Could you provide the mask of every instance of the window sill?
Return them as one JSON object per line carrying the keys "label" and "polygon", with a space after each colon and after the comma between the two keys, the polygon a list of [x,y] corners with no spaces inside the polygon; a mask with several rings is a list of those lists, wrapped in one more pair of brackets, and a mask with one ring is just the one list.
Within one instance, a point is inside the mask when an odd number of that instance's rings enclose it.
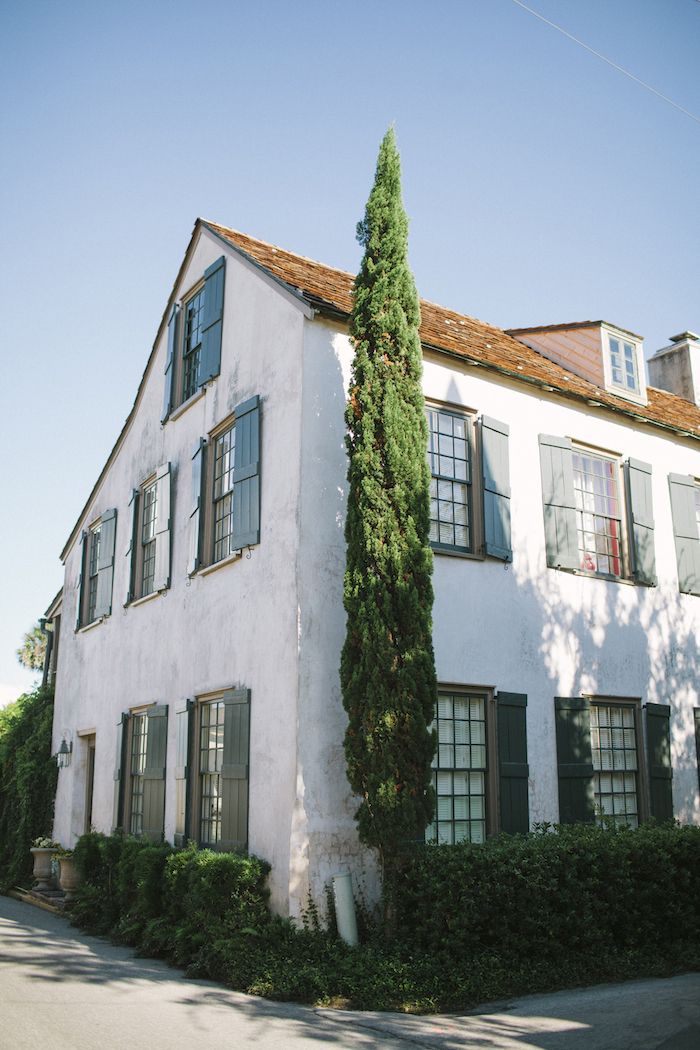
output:
{"label": "window sill", "polygon": [[482,554],[437,546],[430,544],[434,555],[443,555],[449,557],[471,560],[482,562],[486,561],[486,556]]}
{"label": "window sill", "polygon": [[237,550],[225,558],[199,569],[195,575],[201,576],[205,576],[217,570],[233,563],[239,559],[242,554],[242,550]]}
{"label": "window sill", "polygon": [[144,604],[154,599],[165,595],[168,589],[164,588],[163,589],[154,591],[137,599],[135,599],[125,605],[125,608],[133,608]]}
{"label": "window sill", "polygon": [[105,616],[101,616],[87,624],[83,625],[76,629],[76,633],[84,633],[91,630],[102,623],[103,623],[106,618]]}
{"label": "window sill", "polygon": [[649,587],[657,585],[639,583],[633,579],[575,569],[555,566],[548,566],[555,570],[573,576],[598,580],[608,583],[620,584],[635,587]]}
{"label": "window sill", "polygon": [[206,392],[206,385],[203,385],[189,398],[174,409],[173,409],[163,425],[168,422],[176,420],[182,415],[194,404],[204,396]]}

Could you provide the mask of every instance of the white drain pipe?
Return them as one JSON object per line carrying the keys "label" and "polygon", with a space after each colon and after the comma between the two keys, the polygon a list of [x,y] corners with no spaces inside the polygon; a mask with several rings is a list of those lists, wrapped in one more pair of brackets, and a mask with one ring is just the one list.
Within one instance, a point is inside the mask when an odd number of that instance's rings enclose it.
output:
{"label": "white drain pipe", "polygon": [[351,878],[350,874],[337,874],[332,877],[333,892],[338,933],[341,939],[350,946],[356,946],[358,942],[357,926]]}

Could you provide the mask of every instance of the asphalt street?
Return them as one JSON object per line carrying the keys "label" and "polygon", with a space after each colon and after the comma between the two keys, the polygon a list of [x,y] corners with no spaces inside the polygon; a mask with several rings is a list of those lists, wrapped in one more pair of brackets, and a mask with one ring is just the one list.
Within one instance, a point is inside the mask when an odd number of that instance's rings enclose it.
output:
{"label": "asphalt street", "polygon": [[0,1050],[199,1050],[205,1046],[222,1050],[309,1050],[323,1045],[344,1050],[395,1050],[424,1047],[446,1050],[689,1050],[700,1050],[700,973],[661,980],[645,980],[511,1000],[461,1016],[414,1016],[319,1009],[271,1002],[227,990],[213,983],[186,979],[181,972],[157,961],[136,959],[132,951],[75,931],[66,919],[0,895]]}

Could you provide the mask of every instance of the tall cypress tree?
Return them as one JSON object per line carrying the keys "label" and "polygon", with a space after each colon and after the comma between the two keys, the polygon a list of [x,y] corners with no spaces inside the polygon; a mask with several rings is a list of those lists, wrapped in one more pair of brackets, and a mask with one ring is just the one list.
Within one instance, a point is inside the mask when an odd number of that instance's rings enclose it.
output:
{"label": "tall cypress tree", "polygon": [[431,818],[434,804],[430,768],[435,743],[430,727],[437,693],[432,640],[432,552],[429,545],[429,474],[426,455],[427,431],[421,382],[420,309],[414,281],[407,262],[407,220],[401,199],[400,162],[393,129],[388,130],[380,147],[374,184],[356,235],[365,252],[355,283],[350,329],[355,352],[349,402],[346,410],[349,489],[346,522],[347,562],[344,586],[347,634],[340,663],[343,698],[349,721],[344,744],[350,785],[362,800],[357,813],[360,838],[378,850],[384,876],[395,866],[404,843],[419,836]]}

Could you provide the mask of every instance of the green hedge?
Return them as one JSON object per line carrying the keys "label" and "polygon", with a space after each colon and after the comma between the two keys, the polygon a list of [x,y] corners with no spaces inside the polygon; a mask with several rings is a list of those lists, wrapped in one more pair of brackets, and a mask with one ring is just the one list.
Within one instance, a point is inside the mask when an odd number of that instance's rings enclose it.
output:
{"label": "green hedge", "polygon": [[583,825],[529,836],[501,837],[480,846],[417,847],[408,860],[392,901],[394,937],[391,941],[379,927],[363,922],[363,944],[352,950],[318,925],[313,908],[303,930],[271,914],[267,906],[267,864],[255,858],[188,847],[180,850],[126,838],[89,834],[80,840],[75,852],[85,880],[72,911],[76,924],[135,946],[139,952],[164,958],[186,968],[189,975],[218,980],[235,989],[272,998],[377,1009],[422,1011],[465,1009],[488,1000],[580,984],[700,969],[700,829],[667,825],[614,833]]}
{"label": "green hedge", "polygon": [[53,824],[54,799],[58,772],[56,762],[51,756],[51,740],[53,713],[53,689],[39,687],[34,692],[26,694],[0,711],[0,892],[18,886],[29,887],[32,883],[33,862],[29,850],[34,839],[40,836],[50,836]]}

